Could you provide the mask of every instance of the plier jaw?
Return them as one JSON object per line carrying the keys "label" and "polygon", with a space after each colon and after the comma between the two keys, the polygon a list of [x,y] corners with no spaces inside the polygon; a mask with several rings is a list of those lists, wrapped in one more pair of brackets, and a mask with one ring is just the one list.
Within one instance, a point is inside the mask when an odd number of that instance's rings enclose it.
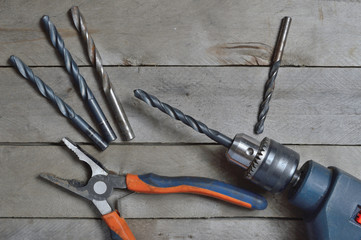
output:
{"label": "plier jaw", "polygon": [[92,200],[87,191],[86,190],[86,183],[73,179],[66,179],[60,178],[50,173],[41,173],[39,176],[42,178],[70,191],[89,200]]}
{"label": "plier jaw", "polygon": [[63,138],[62,140],[67,147],[69,149],[77,155],[78,159],[88,164],[91,169],[92,173],[92,177],[96,175],[104,175],[104,176],[108,175],[108,170],[97,160],[85,151],[78,145],[67,138]]}
{"label": "plier jaw", "polygon": [[63,138],[62,140],[69,149],[77,155],[78,159],[86,163],[91,168],[92,174],[91,178],[86,183],[73,179],[69,180],[60,178],[52,174],[46,173],[39,174],[41,175],[39,176],[76,194],[85,198],[91,201],[102,201],[107,199],[111,195],[114,188],[126,188],[125,180],[125,176],[111,174],[110,175],[108,171],[101,163],[86,152],[79,146],[67,138]]}

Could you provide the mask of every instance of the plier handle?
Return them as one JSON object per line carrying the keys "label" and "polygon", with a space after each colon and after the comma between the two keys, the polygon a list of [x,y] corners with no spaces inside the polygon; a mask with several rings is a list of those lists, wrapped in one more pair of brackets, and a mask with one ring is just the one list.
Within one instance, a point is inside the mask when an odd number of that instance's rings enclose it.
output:
{"label": "plier handle", "polygon": [[261,210],[267,208],[267,202],[265,198],[259,195],[223,182],[212,179],[199,177],[167,177],[154,174],[137,175],[133,174],[119,175],[110,172],[98,161],[76,144],[64,137],[62,140],[68,148],[76,154],[80,160],[86,162],[90,167],[92,171],[91,177],[86,184],[75,179],[70,180],[59,178],[52,174],[46,173],[39,174],[41,177],[68,190],[93,202],[101,214],[103,219],[111,230],[112,239],[117,239],[130,240],[135,238],[125,220],[120,215],[118,211],[113,209],[106,199],[112,194],[113,189],[127,189],[135,192],[153,194],[178,193],[188,193],[204,195],[222,200],[239,206]]}

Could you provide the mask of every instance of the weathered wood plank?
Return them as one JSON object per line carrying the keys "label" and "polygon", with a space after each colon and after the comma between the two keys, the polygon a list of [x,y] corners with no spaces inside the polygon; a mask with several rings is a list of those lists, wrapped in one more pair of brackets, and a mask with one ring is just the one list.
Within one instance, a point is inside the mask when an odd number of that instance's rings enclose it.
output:
{"label": "weathered wood plank", "polygon": [[[210,139],[140,101],[133,96],[133,89],[141,88],[199,120],[231,137],[238,132],[252,133],[267,76],[268,69],[249,67],[236,68],[232,67],[213,68],[185,67],[145,67],[135,68],[111,67],[107,69],[120,96],[136,135],[135,142],[212,142]],[[283,143],[302,144],[338,144],[345,145],[360,144],[361,82],[361,69],[337,68],[281,68],[276,83],[276,87],[265,126],[264,136],[269,136]],[[0,83],[0,123],[1,129],[0,142],[57,142],[65,135],[77,141],[88,141],[59,114],[29,83],[10,68],[0,69],[0,73],[3,79]],[[64,69],[60,68],[35,68],[34,71],[83,117],[89,121],[90,116]],[[99,85],[94,78],[94,72],[90,67],[80,68],[113,126],[113,122]]]}
{"label": "weathered wood plank", "polygon": [[[61,146],[0,146],[0,193],[1,217],[73,217],[77,218],[98,216],[97,210],[87,202],[72,194],[38,178],[38,174],[42,172],[49,172],[65,178],[85,179],[89,172],[71,153]],[[223,148],[215,145],[181,146],[155,146],[113,145],[107,151],[100,153],[89,146],[83,146],[108,168],[118,173],[143,173],[152,172],[163,175],[175,176],[179,175],[200,176],[218,179],[263,194],[265,193],[241,178],[243,173],[225,160]],[[201,196],[190,196],[182,194],[146,196],[142,194],[132,194],[122,198],[128,192],[122,191],[117,191],[110,201],[113,205],[120,197],[120,210],[125,218],[180,218],[256,216],[261,217],[300,217],[299,213],[287,203],[285,195],[277,195],[265,194],[269,202],[268,208],[263,211],[252,211]],[[327,166],[333,165],[341,168],[361,179],[361,167],[359,163],[361,147],[325,146],[290,146],[301,154],[303,162],[309,159],[313,159]]]}
{"label": "weathered wood plank", "polygon": [[[225,179],[235,185],[244,186],[252,191],[260,193],[266,197],[269,204],[266,210],[260,211],[249,211],[245,209],[241,209],[228,204],[225,204],[219,201],[215,203],[213,199],[205,198],[201,200],[197,197],[186,195],[179,197],[178,195],[160,196],[137,194],[133,194],[119,200],[118,204],[123,214],[129,217],[138,218],[153,216],[157,218],[193,217],[215,217],[220,216],[229,217],[246,216],[269,217],[301,217],[301,213],[295,208],[288,203],[286,194],[279,194],[273,195],[269,193],[264,193],[263,191],[246,184],[244,179],[240,178],[235,181],[227,177],[235,177],[237,173],[231,172],[227,169],[221,169],[222,175],[218,177],[218,174],[214,174],[215,178],[220,179]],[[306,160],[312,159],[326,166],[336,166],[361,179],[361,167],[356,166],[360,160],[360,154],[361,148],[357,147],[323,146],[292,146],[290,147],[300,153],[301,159],[300,167]],[[344,155],[347,151],[347,157]],[[204,159],[212,159],[207,157]],[[193,166],[195,164],[192,160]]]}
{"label": "weathered wood plank", "polygon": [[[270,239],[287,240],[285,239],[303,240],[306,233],[303,223],[299,220],[258,219],[242,219],[237,218],[233,219],[166,219],[142,220],[126,219],[137,240],[155,240],[178,239],[203,239],[216,240],[220,239],[229,240],[237,239],[244,240],[252,239],[257,240]],[[101,220],[85,219],[0,219],[0,238],[9,240],[28,239],[46,240],[51,239],[63,240],[70,239],[95,239],[104,240],[109,239],[109,233],[105,224]]]}
{"label": "weathered wood plank", "polygon": [[160,65],[227,65],[231,64],[258,65],[268,64],[279,28],[281,17],[292,16],[293,20],[284,56],[283,64],[290,65],[323,66],[361,66],[361,43],[359,33],[360,12],[361,6],[358,1],[312,1],[283,0],[269,4],[269,1],[258,0],[239,1],[235,0],[219,1],[215,0],[191,1],[162,1],[158,0],[137,2],[131,0],[113,1],[52,1],[42,0],[29,2],[25,0],[8,1],[2,0],[0,19],[0,66],[8,65],[7,58],[13,54],[18,55],[31,65],[60,65],[61,63],[43,31],[39,22],[42,15],[49,15],[58,28],[75,59],[81,64],[89,64],[78,34],[74,28],[68,14],[69,8],[73,5],[79,5],[88,22],[88,27],[106,64],[119,65],[137,65],[141,64]]}
{"label": "weathered wood plank", "polygon": [[34,219],[0,219],[0,239],[17,240],[21,239],[28,240],[32,240],[65,239],[63,240],[70,239],[93,239],[106,240],[110,239],[109,231],[104,223],[99,219]]}

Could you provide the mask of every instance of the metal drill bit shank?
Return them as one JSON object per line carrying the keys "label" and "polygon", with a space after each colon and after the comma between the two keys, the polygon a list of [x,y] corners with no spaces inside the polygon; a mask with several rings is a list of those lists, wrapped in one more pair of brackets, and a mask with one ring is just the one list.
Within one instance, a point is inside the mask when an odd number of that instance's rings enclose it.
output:
{"label": "metal drill bit shank", "polygon": [[269,77],[265,85],[263,100],[260,105],[258,117],[258,121],[255,126],[254,130],[256,134],[262,133],[264,129],[264,124],[269,108],[270,101],[275,87],[275,81],[280,66],[283,53],[289,29],[291,22],[291,17],[286,17],[282,19],[281,26],[273,56],[272,61],[272,65],[269,73]]}
{"label": "metal drill bit shank", "polygon": [[11,56],[10,60],[13,66],[16,67],[20,74],[25,78],[32,82],[36,86],[38,90],[44,97],[48,99],[57,107],[64,117],[68,118],[73,124],[94,142],[101,150],[105,150],[108,145],[95,130],[78,115],[74,111],[70,106],[57,96],[55,94],[51,88],[43,82],[40,78],[36,76],[30,68],[18,58],[15,56]]}
{"label": "metal drill bit shank", "polygon": [[71,9],[71,13],[74,24],[77,30],[80,32],[83,39],[87,44],[87,49],[89,58],[92,64],[95,66],[100,78],[101,78],[103,90],[111,107],[113,114],[120,129],[121,138],[127,141],[132,140],[135,136],[133,131],[131,127],[125,112],[122,106],[120,101],[114,93],[114,89],[107,73],[104,69],[102,59],[88,30],[86,26],[85,20],[78,7],[74,5]]}
{"label": "metal drill bit shank", "polygon": [[149,94],[142,90],[138,89],[134,91],[135,97],[145,102],[149,105],[159,109],[173,118],[181,121],[185,124],[191,127],[195,130],[206,135],[210,138],[218,143],[223,145],[228,148],[232,145],[232,139],[215,130],[208,128],[205,124],[201,122],[196,120],[190,116],[185,114],[178,109],[160,101],[158,98]]}
{"label": "metal drill bit shank", "polygon": [[59,52],[64,60],[66,68],[69,74],[71,74],[75,82],[79,89],[82,98],[88,105],[94,117],[108,142],[114,141],[116,138],[116,136],[99,105],[94,96],[91,90],[88,86],[84,78],[80,73],[77,65],[73,59],[70,53],[66,48],[63,40],[53,23],[50,20],[48,16],[43,16],[42,21],[44,24],[45,28],[49,35],[52,44]]}

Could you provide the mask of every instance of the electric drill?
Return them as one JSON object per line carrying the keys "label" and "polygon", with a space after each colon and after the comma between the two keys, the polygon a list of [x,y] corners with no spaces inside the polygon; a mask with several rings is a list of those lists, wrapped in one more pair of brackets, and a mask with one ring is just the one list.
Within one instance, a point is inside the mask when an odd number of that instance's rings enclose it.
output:
{"label": "electric drill", "polygon": [[238,134],[235,137],[231,146],[228,150],[226,154],[227,159],[246,170],[246,178],[267,190],[274,193],[282,191],[289,187],[288,197],[290,202],[297,207],[303,210],[303,216],[310,239],[335,239],[361,240],[361,181],[340,169],[333,167],[327,168],[311,160],[307,162],[298,170],[299,154],[287,147],[275,141],[265,137],[260,143],[256,140],[244,134]]}
{"label": "electric drill", "polygon": [[307,162],[298,170],[298,166],[300,157],[298,153],[287,147],[269,138],[265,138],[260,142],[245,134],[238,134],[232,139],[217,131],[209,128],[203,123],[182,112],[178,109],[170,106],[142,90],[138,89],[134,91],[135,96],[150,105],[191,127],[195,130],[206,135],[215,141],[228,148],[226,158],[246,171],[246,178],[270,192],[275,193],[289,189],[288,196],[290,202],[294,205],[303,210],[303,216],[310,239],[351,240],[361,240],[361,181],[340,169],[333,167],[325,167],[311,160]]}

